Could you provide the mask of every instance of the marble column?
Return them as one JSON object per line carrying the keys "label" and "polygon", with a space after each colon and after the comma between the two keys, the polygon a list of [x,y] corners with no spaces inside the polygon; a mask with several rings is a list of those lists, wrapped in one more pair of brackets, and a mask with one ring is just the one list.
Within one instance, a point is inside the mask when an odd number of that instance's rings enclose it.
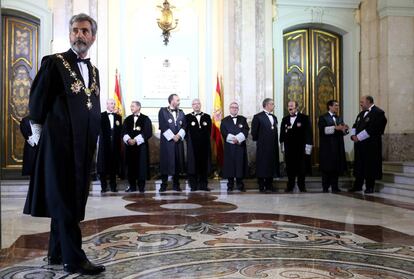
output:
{"label": "marble column", "polygon": [[[253,116],[262,109],[261,103],[264,98],[268,97],[273,98],[272,59],[272,0],[266,0],[248,1],[238,0],[230,0],[224,2],[224,73],[223,77],[224,111],[227,116],[229,112],[228,107],[230,102],[236,100],[240,106],[240,114],[244,115],[250,122]],[[255,160],[255,144],[249,139],[248,144],[249,161],[253,163]]]}
{"label": "marble column", "polygon": [[364,0],[361,6],[361,95],[372,95],[377,105],[385,110],[388,122],[384,138],[384,145],[383,155],[385,160],[394,161],[414,161],[414,124],[412,111],[414,107],[414,54],[414,2],[398,0],[388,1]]}

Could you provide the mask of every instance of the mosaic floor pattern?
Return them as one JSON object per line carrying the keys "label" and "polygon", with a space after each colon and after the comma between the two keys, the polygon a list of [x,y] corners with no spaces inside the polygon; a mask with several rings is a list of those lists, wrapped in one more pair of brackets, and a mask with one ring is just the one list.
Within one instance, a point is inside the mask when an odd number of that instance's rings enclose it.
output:
{"label": "mosaic floor pattern", "polygon": [[[410,236],[375,226],[361,226],[351,232],[345,230],[348,224],[295,216],[270,214],[230,213],[234,207],[230,204],[216,202],[213,196],[203,199],[196,195],[191,199],[182,199],[182,195],[174,194],[163,200],[146,195],[148,203],[142,203],[142,197],[131,195],[123,199],[133,202],[125,207],[130,210],[138,211],[147,204],[147,211],[155,214],[113,217],[97,221],[86,221],[82,225],[84,233],[83,246],[90,260],[106,266],[106,272],[92,278],[233,278],[263,278],[316,279],[347,278],[402,279],[414,278],[414,249]],[[44,256],[37,256],[32,259],[13,264],[0,270],[0,278],[88,278],[77,274],[69,275],[63,271],[61,266],[48,266]],[[391,240],[376,241],[370,236],[376,232],[381,235],[398,235]],[[26,236],[36,243],[36,237],[43,240],[44,234]],[[218,210],[213,210],[215,202]]]}

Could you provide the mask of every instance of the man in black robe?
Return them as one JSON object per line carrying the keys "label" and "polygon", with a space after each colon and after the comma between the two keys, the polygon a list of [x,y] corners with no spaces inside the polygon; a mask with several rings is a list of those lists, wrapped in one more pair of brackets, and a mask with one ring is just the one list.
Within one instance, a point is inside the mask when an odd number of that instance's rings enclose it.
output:
{"label": "man in black robe", "polygon": [[358,115],[352,129],[351,136],[351,140],[354,141],[354,171],[355,181],[353,187],[349,190],[350,192],[361,191],[365,179],[365,193],[369,194],[374,192],[375,180],[382,178],[382,138],[387,122],[384,111],[378,107],[374,105],[374,101],[372,96],[363,96],[360,100],[360,106],[362,110]]}
{"label": "man in black robe", "polygon": [[23,155],[23,160],[22,175],[30,175],[32,174],[37,148],[37,143],[40,135],[40,131],[34,131],[34,134],[32,131],[29,118],[28,116],[23,117],[20,123],[20,130],[25,140]]}
{"label": "man in black robe", "polygon": [[90,47],[95,42],[97,27],[95,20],[85,14],[73,15],[69,23],[69,35],[71,47],[67,52],[47,56],[43,58],[40,69],[31,87],[29,104],[30,110],[29,117],[33,125],[32,131],[41,130],[38,145],[38,150],[23,213],[38,217],[52,217],[48,257],[48,264],[64,264],[64,270],[70,273],[96,274],[105,270],[104,266],[92,264],[87,258],[82,248],[82,238],[79,223],[85,216],[85,210],[90,184],[90,171],[100,127],[99,77],[97,69],[85,58]]}
{"label": "man in black robe", "polygon": [[275,176],[279,176],[279,147],[277,123],[277,117],[273,114],[274,106],[274,101],[270,98],[265,98],[262,104],[264,110],[254,116],[252,121],[251,132],[253,140],[256,141],[256,175],[258,179],[259,189],[260,193],[265,191],[274,192],[273,183],[273,179]]}
{"label": "man in black robe", "polygon": [[322,174],[322,184],[323,192],[327,193],[330,186],[333,193],[341,192],[338,186],[338,178],[346,169],[346,160],[344,142],[344,136],[348,134],[349,126],[345,124],[342,118],[338,115],[339,109],[339,103],[335,100],[330,100],[327,104],[328,112],[320,116],[318,121],[320,145],[319,154],[319,167]]}
{"label": "man in black robe", "polygon": [[230,105],[230,115],[226,117],[221,121],[220,130],[225,142],[224,147],[223,177],[228,179],[227,190],[230,192],[234,190],[234,178],[236,181],[237,189],[243,192],[246,190],[242,179],[248,174],[248,161],[247,156],[246,141],[249,131],[247,120],[244,116],[238,115],[239,107],[238,102],[232,102]]}
{"label": "man in black robe", "polygon": [[165,192],[167,188],[168,178],[169,174],[173,176],[173,190],[177,191],[181,191],[179,183],[179,177],[180,173],[184,172],[185,167],[184,156],[184,146],[183,142],[186,134],[186,118],[184,112],[179,108],[180,100],[179,96],[175,94],[171,94],[168,98],[169,106],[167,107],[160,108],[158,116],[160,133],[160,170],[162,182],[159,191],[161,192]]}
{"label": "man in black robe", "polygon": [[289,114],[282,119],[280,139],[281,149],[285,156],[286,170],[288,177],[287,187],[284,192],[292,192],[294,188],[296,176],[299,190],[302,192],[306,192],[305,182],[306,168],[307,170],[306,164],[311,154],[313,141],[312,136],[312,132],[310,120],[308,116],[299,112],[298,111],[298,103],[295,101],[288,101],[288,108]]}
{"label": "man in black robe", "polygon": [[107,192],[107,178],[109,175],[110,187],[112,192],[117,192],[116,176],[120,174],[121,150],[121,140],[122,122],[122,118],[119,114],[115,113],[115,100],[111,99],[107,99],[107,110],[101,113],[101,131],[99,137],[99,144],[97,160],[97,171],[100,177],[101,185],[101,192]]}
{"label": "man in black robe", "polygon": [[187,131],[186,142],[187,140],[187,172],[191,191],[201,190],[206,191],[211,191],[208,187],[208,176],[211,170],[211,150],[210,139],[212,123],[210,115],[201,112],[201,104],[199,99],[193,99],[192,104],[193,112],[186,115]]}
{"label": "man in black robe", "polygon": [[140,112],[141,108],[141,103],[137,101],[133,101],[130,107],[132,114],[127,117],[124,122],[122,132],[123,140],[126,146],[125,150],[126,154],[126,158],[127,170],[129,186],[126,190],[126,192],[133,192],[137,190],[137,182],[140,194],[145,192],[145,185],[149,172],[149,145],[148,141],[152,136],[152,123],[148,116],[145,115]]}

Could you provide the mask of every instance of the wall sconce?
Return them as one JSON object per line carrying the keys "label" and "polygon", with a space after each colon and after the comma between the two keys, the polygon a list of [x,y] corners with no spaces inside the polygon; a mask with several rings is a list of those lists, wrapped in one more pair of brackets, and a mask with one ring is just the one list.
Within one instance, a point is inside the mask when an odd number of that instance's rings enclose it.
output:
{"label": "wall sconce", "polygon": [[172,9],[176,8],[174,6],[170,6],[170,3],[166,0],[165,0],[163,4],[163,7],[159,6],[156,6],[161,9],[161,19],[157,18],[157,23],[159,27],[162,31],[162,35],[164,38],[163,43],[164,41],[164,45],[168,45],[170,35],[170,31],[175,29],[177,27],[178,23],[178,19],[174,20],[173,15],[171,9]]}

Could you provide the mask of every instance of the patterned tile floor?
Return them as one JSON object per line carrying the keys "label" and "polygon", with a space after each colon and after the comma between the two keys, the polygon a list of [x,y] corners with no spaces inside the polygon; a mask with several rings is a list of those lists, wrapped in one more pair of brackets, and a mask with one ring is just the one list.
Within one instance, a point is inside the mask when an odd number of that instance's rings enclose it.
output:
{"label": "patterned tile floor", "polygon": [[[104,264],[108,270],[95,278],[313,278],[371,278],[380,279],[414,278],[414,239],[412,231],[414,225],[413,202],[407,199],[403,202],[388,196],[381,196],[364,199],[357,195],[308,193],[304,194],[260,194],[256,191],[230,194],[214,191],[210,193],[178,193],[170,192],[160,195],[156,193],[132,194],[93,195],[89,200],[87,221],[82,222],[83,246],[88,256],[93,262]],[[2,249],[0,255],[0,278],[84,278],[78,274],[67,275],[60,266],[48,266],[45,260],[48,235],[46,219],[36,224],[38,219],[18,214],[25,199],[9,198],[2,199],[3,228],[17,226],[13,229],[16,239],[8,248]],[[15,214],[14,222],[19,219],[31,221],[37,232],[25,234],[20,222],[15,224],[7,218]]]}

